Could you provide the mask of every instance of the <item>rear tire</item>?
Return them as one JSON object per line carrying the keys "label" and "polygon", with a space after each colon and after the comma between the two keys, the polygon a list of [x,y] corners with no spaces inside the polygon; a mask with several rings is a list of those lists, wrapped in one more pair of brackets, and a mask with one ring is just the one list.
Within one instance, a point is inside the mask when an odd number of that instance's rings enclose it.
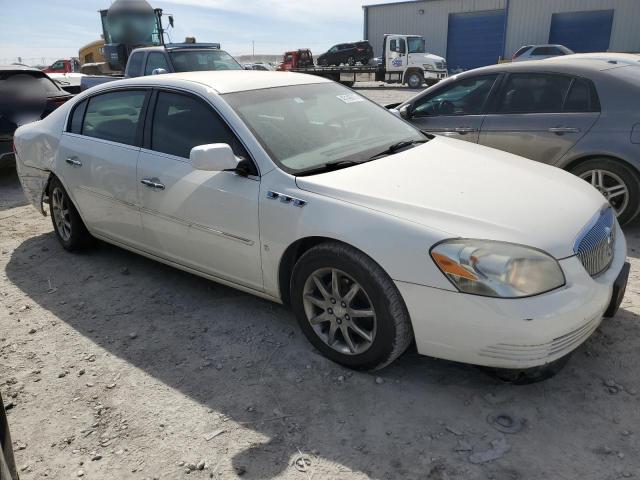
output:
{"label": "rear tire", "polygon": [[353,57],[348,57],[347,61],[347,65],[351,66],[355,66],[356,62],[355,58]]}
{"label": "rear tire", "polygon": [[390,277],[369,256],[347,245],[336,242],[327,242],[311,248],[299,259],[294,268],[290,285],[292,308],[306,337],[323,355],[336,362],[347,367],[360,370],[377,370],[389,364],[404,352],[414,338],[408,312],[400,294]]}
{"label": "rear tire", "polygon": [[57,177],[53,177],[50,182],[48,192],[50,213],[55,233],[59,241],[64,248],[69,251],[73,251],[85,248],[93,244],[95,239],[88,231],[78,212],[61,182]]}
{"label": "rear tire", "polygon": [[618,218],[618,222],[622,225],[627,224],[637,216],[640,210],[640,181],[634,171],[621,161],[610,158],[594,158],[585,161],[572,168],[570,172],[590,183],[599,190],[615,210]]}

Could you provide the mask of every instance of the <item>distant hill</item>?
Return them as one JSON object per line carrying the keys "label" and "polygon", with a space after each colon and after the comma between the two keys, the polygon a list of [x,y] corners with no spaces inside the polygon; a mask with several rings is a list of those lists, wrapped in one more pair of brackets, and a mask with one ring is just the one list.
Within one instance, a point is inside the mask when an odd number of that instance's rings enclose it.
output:
{"label": "distant hill", "polygon": [[258,54],[253,56],[249,54],[247,55],[243,55],[235,56],[236,60],[241,63],[258,63],[256,62],[268,63],[272,62],[274,63],[278,63],[282,61],[282,54],[278,55]]}

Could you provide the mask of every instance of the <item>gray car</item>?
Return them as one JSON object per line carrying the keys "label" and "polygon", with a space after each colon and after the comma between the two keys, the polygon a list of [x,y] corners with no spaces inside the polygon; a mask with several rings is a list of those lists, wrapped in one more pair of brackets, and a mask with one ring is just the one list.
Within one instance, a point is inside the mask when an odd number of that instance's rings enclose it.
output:
{"label": "gray car", "polygon": [[506,151],[565,169],[589,182],[598,189],[616,210],[620,223],[627,223],[637,215],[640,207],[640,67],[604,60],[557,59],[541,62],[528,62],[495,65],[470,71],[448,78],[397,107],[401,116],[425,131],[472,142]]}

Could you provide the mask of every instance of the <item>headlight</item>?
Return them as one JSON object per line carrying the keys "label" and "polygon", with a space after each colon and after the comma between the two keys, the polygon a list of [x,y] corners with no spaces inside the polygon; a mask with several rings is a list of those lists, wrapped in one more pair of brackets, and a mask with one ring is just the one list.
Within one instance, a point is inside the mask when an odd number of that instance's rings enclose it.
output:
{"label": "headlight", "polygon": [[425,70],[430,70],[430,71],[434,70],[434,66],[430,64],[424,64],[423,66]]}
{"label": "headlight", "polygon": [[438,244],[430,252],[434,261],[443,273],[461,292],[492,297],[515,298],[537,295],[565,285],[565,279],[561,268],[556,260],[542,251],[519,245],[502,242],[467,239],[453,239]]}

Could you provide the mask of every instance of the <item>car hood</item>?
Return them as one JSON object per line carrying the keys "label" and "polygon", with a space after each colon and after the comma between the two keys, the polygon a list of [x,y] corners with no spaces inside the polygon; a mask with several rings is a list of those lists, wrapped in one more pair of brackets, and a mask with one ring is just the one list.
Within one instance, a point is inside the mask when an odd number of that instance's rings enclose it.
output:
{"label": "car hood", "polygon": [[[412,54],[412,56],[414,55],[418,56],[421,55],[423,56],[425,61],[430,60],[428,61],[439,62],[444,62],[445,60],[444,58],[430,53],[425,53],[423,54]],[[416,57],[413,57],[414,61],[416,60]]]}
{"label": "car hood", "polygon": [[539,248],[559,259],[574,255],[574,243],[579,233],[607,202],[591,185],[565,171],[500,151],[458,140],[437,137],[426,144],[364,164],[331,172],[296,179],[297,185],[301,189],[355,204],[423,225],[435,233],[440,232],[443,239],[456,237],[477,238],[511,242]]}

